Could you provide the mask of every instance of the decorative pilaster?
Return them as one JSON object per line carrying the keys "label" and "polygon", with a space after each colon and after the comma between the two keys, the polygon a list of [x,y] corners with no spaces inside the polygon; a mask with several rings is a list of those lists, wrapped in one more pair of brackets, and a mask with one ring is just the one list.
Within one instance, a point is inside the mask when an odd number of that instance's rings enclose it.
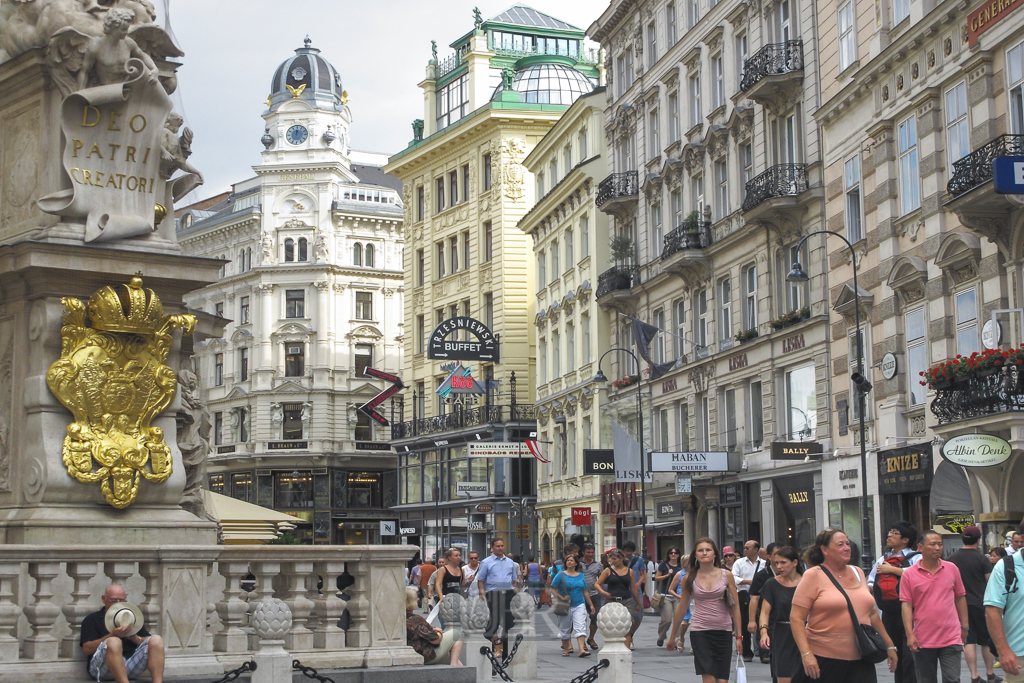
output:
{"label": "decorative pilaster", "polygon": [[[60,658],[77,658],[81,652],[79,640],[82,622],[85,617],[97,609],[96,605],[90,602],[91,594],[89,583],[99,572],[99,564],[95,562],[67,562],[67,574],[73,581],[73,587],[70,597],[72,602],[60,608],[70,628],[69,633],[60,641]],[[2,593],[2,575],[0,575],[0,600],[4,599]],[[151,622],[147,615],[147,625]],[[0,660],[4,659],[0,653]]]}

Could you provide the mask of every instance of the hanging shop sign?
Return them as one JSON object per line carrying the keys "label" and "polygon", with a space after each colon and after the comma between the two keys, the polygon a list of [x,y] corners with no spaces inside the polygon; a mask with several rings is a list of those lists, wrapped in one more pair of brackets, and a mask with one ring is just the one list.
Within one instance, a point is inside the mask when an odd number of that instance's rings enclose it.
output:
{"label": "hanging shop sign", "polygon": [[590,475],[615,474],[614,449],[584,449],[584,474]]}
{"label": "hanging shop sign", "polygon": [[[488,327],[481,322],[467,316],[457,316],[441,322],[431,333],[427,354],[427,358],[450,361],[464,360],[495,363],[499,362],[499,351],[498,340]],[[449,337],[455,333],[463,330],[467,331],[476,341],[458,340]]]}
{"label": "hanging shop sign", "polygon": [[943,444],[941,451],[943,457],[950,462],[967,467],[984,467],[1002,464],[1009,459],[1011,452],[1011,447],[1006,441],[994,435],[982,434],[967,434],[951,438]]}
{"label": "hanging shop sign", "polygon": [[489,513],[493,511],[493,506],[488,503],[481,503],[476,506],[476,512],[484,514]]}
{"label": "hanging shop sign", "polygon": [[485,497],[489,495],[489,486],[488,482],[478,482],[458,481],[456,484],[456,496],[479,497]]}
{"label": "hanging shop sign", "polygon": [[962,534],[964,528],[977,524],[974,515],[970,514],[964,514],[962,515],[944,515],[935,517],[935,525],[948,530],[952,533],[958,534]]}
{"label": "hanging shop sign", "polygon": [[879,480],[879,493],[884,494],[897,494],[927,492],[931,490],[934,469],[932,465],[931,443],[926,443],[879,451],[878,456]]}
{"label": "hanging shop sign", "polygon": [[372,399],[363,405],[359,406],[358,410],[365,414],[382,426],[389,426],[389,421],[375,409],[404,388],[402,381],[398,376],[368,367],[364,369],[364,374],[368,376],[383,380],[393,385],[384,390]]}
{"label": "hanging shop sign", "polygon": [[724,472],[729,471],[728,462],[728,452],[722,451],[720,452],[654,452],[650,453],[651,463],[651,472]]}
{"label": "hanging shop sign", "polygon": [[773,480],[777,492],[789,521],[815,517],[815,511],[814,478],[812,474],[802,474],[786,477],[781,477]]}
{"label": "hanging shop sign", "polygon": [[682,512],[682,504],[680,500],[665,500],[656,502],[656,519],[662,519],[673,518],[681,516]]}
{"label": "hanging shop sign", "polygon": [[889,380],[893,379],[897,373],[897,361],[896,356],[890,352],[883,356],[881,364],[881,368],[884,379]]}
{"label": "hanging shop sign", "polygon": [[592,523],[592,510],[588,507],[571,507],[571,520],[573,526],[590,526]]}
{"label": "hanging shop sign", "polygon": [[477,405],[479,397],[485,395],[486,391],[472,376],[472,368],[464,367],[459,361],[442,364],[441,369],[448,373],[448,377],[441,383],[435,391],[443,403],[447,405],[467,407]]}
{"label": "hanging shop sign", "polygon": [[801,461],[809,458],[812,460],[819,460],[822,458],[823,450],[822,444],[818,442],[771,442],[771,460],[797,460]]}

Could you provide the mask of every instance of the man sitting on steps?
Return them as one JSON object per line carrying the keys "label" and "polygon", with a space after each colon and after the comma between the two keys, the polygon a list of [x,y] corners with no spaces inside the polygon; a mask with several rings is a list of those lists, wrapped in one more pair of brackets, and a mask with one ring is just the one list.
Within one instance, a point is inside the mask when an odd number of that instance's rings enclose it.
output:
{"label": "man sitting on steps", "polygon": [[103,608],[85,617],[82,624],[80,644],[87,658],[87,668],[89,676],[97,681],[114,681],[124,683],[148,670],[154,683],[163,683],[164,655],[164,645],[160,636],[151,636],[144,627],[135,629],[131,622],[112,630],[108,629],[105,618],[108,609],[114,604],[126,602],[125,588],[118,585],[110,585],[101,598]]}

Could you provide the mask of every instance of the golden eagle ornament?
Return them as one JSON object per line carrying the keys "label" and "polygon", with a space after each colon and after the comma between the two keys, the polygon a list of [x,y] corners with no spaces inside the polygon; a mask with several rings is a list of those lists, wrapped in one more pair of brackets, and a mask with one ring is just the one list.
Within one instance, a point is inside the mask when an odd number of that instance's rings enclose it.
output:
{"label": "golden eagle ornament", "polygon": [[170,404],[178,385],[173,369],[164,364],[173,341],[172,332],[181,328],[186,335],[193,333],[197,319],[191,315],[164,316],[161,301],[151,289],[143,289],[141,277],[134,277],[127,285],[102,287],[91,296],[87,304],[76,298],[62,298],[65,308],[61,358],[49,367],[46,381],[52,393],[73,413],[75,421],[68,426],[63,446],[63,462],[70,476],[83,483],[100,483],[104,498],[113,508],[124,509],[135,501],[142,478],[154,483],[165,482],[172,472],[172,457],[161,428],[150,425],[152,419]]}

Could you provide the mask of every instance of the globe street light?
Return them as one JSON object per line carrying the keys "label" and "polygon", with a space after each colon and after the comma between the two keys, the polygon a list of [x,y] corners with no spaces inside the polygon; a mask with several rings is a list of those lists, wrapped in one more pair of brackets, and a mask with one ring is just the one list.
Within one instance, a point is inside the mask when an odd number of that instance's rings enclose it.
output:
{"label": "globe street light", "polygon": [[641,538],[642,552],[647,553],[646,492],[645,488],[646,470],[646,455],[644,451],[644,434],[642,405],[641,382],[640,378],[642,373],[640,362],[636,355],[628,349],[617,347],[608,350],[601,356],[598,362],[598,371],[591,381],[597,383],[603,383],[609,381],[601,369],[602,360],[611,352],[620,351],[629,355],[637,365],[637,401],[640,456],[641,519]]}
{"label": "globe street light", "polygon": [[[863,358],[863,344],[860,324],[859,287],[857,283],[858,264],[855,251],[849,240],[841,234],[833,231],[820,230],[809,233],[798,243],[796,252],[798,255],[803,245],[811,236],[820,234],[837,236],[845,243],[852,257],[857,357],[857,371],[850,376],[854,386],[859,414],[860,451],[861,464],[862,498],[862,519],[861,564],[866,573],[870,571],[873,563],[867,487],[867,465],[865,413],[865,401],[867,393],[871,391],[872,385],[864,375]],[[798,261],[794,261],[791,271],[785,276],[788,282],[806,282],[810,279]]]}

